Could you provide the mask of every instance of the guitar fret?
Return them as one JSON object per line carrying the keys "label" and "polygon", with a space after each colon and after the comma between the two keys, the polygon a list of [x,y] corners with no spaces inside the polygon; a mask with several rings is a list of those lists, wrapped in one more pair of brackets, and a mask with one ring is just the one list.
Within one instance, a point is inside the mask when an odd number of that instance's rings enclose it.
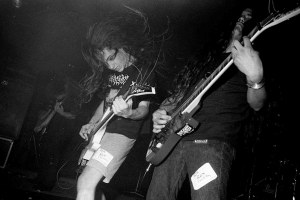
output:
{"label": "guitar fret", "polygon": [[194,87],[195,91],[193,93],[173,114],[172,117],[178,114],[183,112],[200,93],[207,87],[224,68],[230,61],[231,59],[231,55],[229,55],[213,72],[210,76],[205,79],[203,79]]}

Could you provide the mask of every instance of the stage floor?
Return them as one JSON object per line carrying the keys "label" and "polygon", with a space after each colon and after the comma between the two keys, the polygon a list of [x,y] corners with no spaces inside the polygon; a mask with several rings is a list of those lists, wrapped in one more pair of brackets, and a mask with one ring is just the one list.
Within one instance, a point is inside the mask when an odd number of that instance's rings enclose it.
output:
{"label": "stage floor", "polygon": [[32,200],[36,199],[37,200],[68,200],[75,199],[76,191],[76,180],[71,178],[61,177],[57,182],[53,189],[50,191],[42,191],[37,189],[33,181],[37,173],[29,171],[12,169],[6,170],[8,169],[1,169],[1,189],[0,200],[6,200],[25,199]]}

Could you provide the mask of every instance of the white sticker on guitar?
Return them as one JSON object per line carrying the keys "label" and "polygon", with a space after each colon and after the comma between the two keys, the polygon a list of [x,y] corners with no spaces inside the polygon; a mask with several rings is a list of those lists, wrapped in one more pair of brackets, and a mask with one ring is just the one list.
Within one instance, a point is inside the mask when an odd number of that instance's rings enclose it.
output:
{"label": "white sticker on guitar", "polygon": [[98,161],[104,165],[106,167],[107,167],[109,163],[110,163],[113,158],[113,154],[112,156],[110,153],[103,149],[99,148],[95,153],[92,158],[93,159],[97,160]]}
{"label": "white sticker on guitar", "polygon": [[217,178],[217,175],[209,163],[207,163],[202,166],[192,175],[191,179],[193,186],[194,190],[198,190],[199,189],[208,183]]}

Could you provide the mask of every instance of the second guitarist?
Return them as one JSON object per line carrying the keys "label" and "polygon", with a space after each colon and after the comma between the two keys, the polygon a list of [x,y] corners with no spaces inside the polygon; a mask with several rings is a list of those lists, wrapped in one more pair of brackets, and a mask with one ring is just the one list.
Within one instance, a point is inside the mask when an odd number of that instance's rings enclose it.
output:
{"label": "second guitarist", "polygon": [[[191,199],[212,200],[227,200],[227,186],[232,162],[235,156],[235,148],[238,143],[237,139],[243,132],[243,126],[247,119],[250,109],[258,110],[262,108],[266,95],[263,83],[263,66],[258,54],[252,47],[248,38],[244,38],[244,46],[238,41],[242,36],[243,21],[248,17],[250,10],[246,9],[243,13],[241,19],[237,22],[235,30],[232,32],[233,42],[229,43],[227,51],[232,53],[235,66],[230,67],[223,75],[207,92],[203,99],[199,104],[198,110],[191,116],[198,124],[194,131],[185,135],[177,144],[163,161],[155,166],[150,185],[147,194],[146,200],[175,200],[181,187],[187,177],[190,185]],[[178,115],[173,118],[171,116],[177,106],[178,99],[184,98],[194,91],[188,91],[189,88],[194,89],[193,84],[200,82],[203,68],[209,68],[214,66],[214,62],[208,62],[212,59],[217,59],[217,57],[211,58],[212,54],[208,54],[206,58],[192,58],[178,75],[174,85],[175,86],[173,95],[165,100],[159,109],[153,113],[153,135],[159,134],[161,138],[166,137],[167,141],[169,136],[163,134],[174,134],[181,133],[186,122],[189,123],[185,115]],[[222,44],[225,48],[212,49],[221,52],[226,51],[226,46]],[[157,143],[157,149],[163,148],[158,145],[162,143]],[[169,131],[161,131],[167,127]]]}

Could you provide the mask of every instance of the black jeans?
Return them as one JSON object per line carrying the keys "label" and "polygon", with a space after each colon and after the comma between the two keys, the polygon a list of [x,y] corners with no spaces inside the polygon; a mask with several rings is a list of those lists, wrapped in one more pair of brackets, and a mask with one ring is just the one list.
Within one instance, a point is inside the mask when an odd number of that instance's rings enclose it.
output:
{"label": "black jeans", "polygon": [[[147,194],[147,200],[175,200],[179,190],[183,183],[187,174],[188,174],[191,187],[191,198],[194,200],[225,200],[226,198],[227,183],[232,162],[235,156],[235,151],[233,147],[224,142],[212,140],[202,140],[200,141],[180,141],[165,161],[159,166],[155,167],[150,185]],[[199,188],[194,189],[194,184],[191,178],[200,167],[207,163],[210,165],[218,177]]]}

